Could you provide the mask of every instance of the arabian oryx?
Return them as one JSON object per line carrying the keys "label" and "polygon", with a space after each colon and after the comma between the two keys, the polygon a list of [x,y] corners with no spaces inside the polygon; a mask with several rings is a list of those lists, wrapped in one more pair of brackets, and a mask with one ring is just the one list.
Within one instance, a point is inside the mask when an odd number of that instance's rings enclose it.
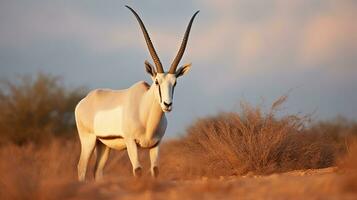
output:
{"label": "arabian oryx", "polygon": [[109,152],[111,148],[119,150],[127,149],[128,155],[132,165],[134,176],[140,176],[142,171],[137,152],[138,147],[144,148],[148,148],[151,162],[150,172],[153,177],[158,176],[158,158],[159,144],[165,132],[167,125],[167,120],[164,113],[172,111],[174,90],[177,82],[177,78],[185,74],[189,71],[191,64],[187,64],[177,69],[177,67],[184,53],[193,21],[199,10],[194,14],[191,19],[186,30],[181,46],[168,72],[165,72],[147,31],[142,21],[136,12],[128,6],[126,6],[135,16],[141,28],[150,54],[154,62],[156,69],[147,61],[145,61],[145,67],[146,71],[152,78],[153,84],[151,85],[143,81],[138,82],[129,88],[122,90],[100,89],[93,90],[83,99],[77,105],[75,111],[75,118],[81,145],[81,153],[78,165],[78,179],[82,182],[85,178],[88,162],[94,149],[96,149],[95,180],[103,178],[103,169],[108,158]]}

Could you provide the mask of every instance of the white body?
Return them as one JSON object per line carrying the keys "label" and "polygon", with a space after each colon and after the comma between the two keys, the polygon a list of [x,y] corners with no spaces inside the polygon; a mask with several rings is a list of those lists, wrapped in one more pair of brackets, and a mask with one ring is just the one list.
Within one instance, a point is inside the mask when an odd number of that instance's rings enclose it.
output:
{"label": "white body", "polygon": [[75,113],[76,121],[82,146],[82,151],[78,167],[79,179],[84,181],[88,161],[95,147],[97,146],[97,160],[95,170],[96,179],[100,179],[103,173],[103,169],[109,153],[109,148],[120,150],[127,148],[129,156],[133,166],[134,175],[140,172],[141,168],[137,154],[137,146],[150,149],[151,169],[153,177],[157,175],[158,144],[165,132],[167,125],[167,121],[165,115],[155,97],[154,86],[150,87],[146,82],[138,82],[128,89],[122,90],[99,89],[92,91],[83,99],[79,103],[76,108]]}

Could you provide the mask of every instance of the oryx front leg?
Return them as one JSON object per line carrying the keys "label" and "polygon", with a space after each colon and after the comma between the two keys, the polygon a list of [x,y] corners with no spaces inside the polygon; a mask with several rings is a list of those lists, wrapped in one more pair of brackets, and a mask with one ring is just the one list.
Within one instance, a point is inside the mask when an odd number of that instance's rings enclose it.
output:
{"label": "oryx front leg", "polygon": [[149,150],[151,165],[150,171],[152,176],[155,177],[157,177],[159,173],[158,166],[159,150],[159,145],[156,145],[156,146],[152,148]]}
{"label": "oryx front leg", "polygon": [[129,158],[131,162],[133,170],[133,175],[136,177],[140,177],[142,174],[142,168],[139,162],[138,154],[137,145],[134,139],[125,139],[125,141]]}

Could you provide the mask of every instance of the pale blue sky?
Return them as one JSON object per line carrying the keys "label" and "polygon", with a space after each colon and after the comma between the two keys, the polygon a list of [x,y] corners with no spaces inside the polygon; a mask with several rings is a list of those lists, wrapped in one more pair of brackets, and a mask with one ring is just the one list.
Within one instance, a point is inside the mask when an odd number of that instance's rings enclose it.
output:
{"label": "pale blue sky", "polygon": [[189,74],[179,80],[175,94],[174,111],[168,115],[169,121],[168,134],[172,136],[182,132],[194,119],[221,111],[238,110],[240,101],[245,100],[254,104],[260,103],[263,97],[268,105],[275,99],[289,91],[289,100],[285,107],[284,113],[308,113],[316,110],[315,119],[325,119],[340,115],[357,120],[357,26],[355,22],[357,10],[357,3],[353,0],[269,0],[265,1],[253,0],[228,0],[166,1],[162,0],[146,1],[88,1],[0,0],[0,78],[10,79],[18,74],[35,74],[40,71],[61,76],[67,86],[85,86],[91,89],[105,87],[118,89],[127,87],[140,80],[150,81],[143,64],[145,59],[151,60],[139,27],[134,17],[123,5],[131,5],[141,16],[147,27],[164,66],[169,66],[177,50],[189,19],[196,10],[201,10],[194,23],[186,52],[181,63],[192,62],[193,66]]}

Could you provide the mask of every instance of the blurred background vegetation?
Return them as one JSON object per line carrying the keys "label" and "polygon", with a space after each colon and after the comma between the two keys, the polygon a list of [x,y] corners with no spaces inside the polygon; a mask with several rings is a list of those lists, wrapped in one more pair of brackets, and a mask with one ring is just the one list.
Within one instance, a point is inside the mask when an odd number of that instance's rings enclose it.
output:
{"label": "blurred background vegetation", "polygon": [[[282,96],[274,102],[270,108],[266,109],[259,106],[252,106],[247,103],[242,103],[240,111],[223,112],[210,116],[199,118],[192,122],[181,136],[164,141],[161,146],[160,163],[164,163],[160,169],[160,180],[186,180],[194,178],[207,177],[217,178],[222,176],[263,175],[294,170],[314,169],[340,165],[342,169],[356,168],[357,160],[355,156],[357,143],[357,122],[341,117],[329,120],[312,122],[309,116],[280,114],[281,107],[288,97]],[[60,78],[55,76],[39,73],[36,77],[22,76],[15,80],[1,80],[0,92],[0,199],[26,199],[30,197],[36,199],[40,196],[47,195],[52,197],[52,191],[57,191],[58,199],[63,199],[62,195],[69,195],[79,191],[73,190],[72,183],[76,183],[76,167],[80,150],[79,140],[77,136],[74,117],[75,106],[86,93],[88,89],[82,88],[70,88],[65,86]],[[107,177],[131,177],[131,166],[126,151],[111,151],[105,173]],[[356,191],[356,175],[342,182],[346,187]],[[139,154],[144,168],[149,169],[149,162],[146,150],[140,150]],[[67,186],[58,190],[57,186],[60,182]],[[49,189],[48,183],[53,184],[57,189]],[[93,169],[94,161],[93,156],[89,167]]]}
{"label": "blurred background vegetation", "polygon": [[20,145],[30,142],[41,143],[46,140],[46,138],[54,136],[59,137],[64,137],[73,136],[75,131],[74,110],[75,106],[84,95],[85,88],[66,88],[60,78],[48,74],[38,73],[37,77],[25,76],[21,76],[14,80],[1,80],[0,85],[0,144],[8,142],[14,143]]}
{"label": "blurred background vegetation", "polygon": [[[64,82],[60,77],[42,73],[39,73],[34,77],[27,75],[19,76],[13,80],[0,80],[0,145],[8,142],[20,145],[25,144],[30,142],[40,144],[49,137],[71,137],[76,136],[76,130],[74,116],[74,109],[77,103],[84,97],[88,91],[85,87],[71,88],[65,86]],[[304,128],[302,132],[312,135],[324,135],[325,138],[343,143],[345,136],[356,135],[357,131],[357,122],[340,116],[333,119],[325,121],[317,121],[312,123],[308,123]],[[207,124],[203,128],[222,121],[228,123],[235,119],[236,115],[248,115],[240,117],[244,120],[251,118],[255,114],[253,118],[262,120],[271,117],[272,113],[267,113],[265,117],[260,108],[255,109],[247,104],[242,106],[242,110],[240,114],[229,115],[223,114],[218,114],[215,118],[209,117],[205,118]],[[291,122],[296,122],[295,115],[280,118],[279,123],[287,124]],[[282,97],[273,103],[272,110],[276,112],[274,107],[278,107],[285,102],[287,97]],[[195,123],[191,126],[197,126],[202,123],[202,118]],[[188,135],[193,135],[190,128],[187,132]],[[208,131],[202,130],[200,134],[207,134]],[[217,130],[221,133],[225,130]],[[274,118],[272,122],[278,120]],[[249,123],[255,124],[251,120]]]}

